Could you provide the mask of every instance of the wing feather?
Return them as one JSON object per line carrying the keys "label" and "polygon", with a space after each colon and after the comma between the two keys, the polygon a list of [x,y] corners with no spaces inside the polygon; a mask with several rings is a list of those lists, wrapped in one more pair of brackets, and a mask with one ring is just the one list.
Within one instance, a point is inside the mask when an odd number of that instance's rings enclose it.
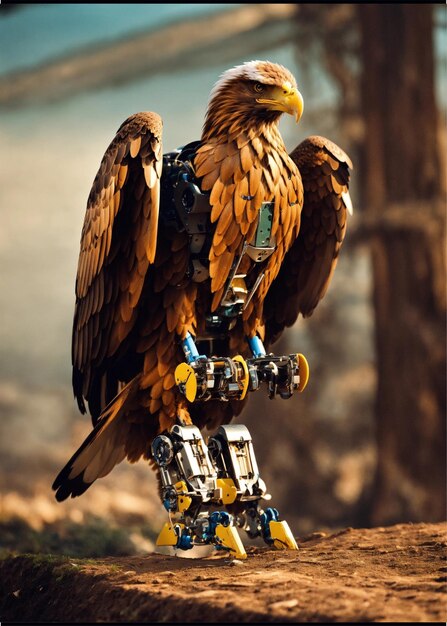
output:
{"label": "wing feather", "polygon": [[162,120],[156,113],[145,112],[132,115],[122,124],[104,156],[90,193],[81,238],[81,246],[76,283],[76,300],[72,342],[73,386],[80,408],[85,413],[85,399],[90,403],[91,381],[103,372],[106,360],[112,360],[118,348],[123,349],[123,345],[133,326],[148,266],[155,258],[157,237],[162,145]]}
{"label": "wing feather", "polygon": [[[340,148],[327,139],[313,135],[301,143],[290,155],[300,171],[304,188],[304,204],[301,216],[301,225],[289,250],[285,256],[283,264],[266,297],[264,310],[267,344],[274,342],[286,327],[293,324],[300,313],[305,317],[310,316],[315,308],[326,292],[336,266],[346,230],[347,212],[352,209],[349,193],[349,171],[352,166],[351,160]],[[289,202],[293,201],[290,189],[288,193]]]}

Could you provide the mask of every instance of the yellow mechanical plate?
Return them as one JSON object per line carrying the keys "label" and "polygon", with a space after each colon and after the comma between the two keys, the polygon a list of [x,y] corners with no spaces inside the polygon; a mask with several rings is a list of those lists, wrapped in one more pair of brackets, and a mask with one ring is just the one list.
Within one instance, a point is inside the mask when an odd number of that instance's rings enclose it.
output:
{"label": "yellow mechanical plate", "polygon": [[303,354],[299,353],[297,354],[299,369],[300,382],[298,386],[298,391],[301,392],[304,390],[307,385],[309,378],[310,370],[309,365],[306,359]]}
{"label": "yellow mechanical plate", "polygon": [[[172,525],[168,522],[166,522],[163,527],[157,538],[156,543],[157,546],[176,546],[178,539],[178,537]],[[184,524],[178,524],[183,530]]]}
{"label": "yellow mechanical plate", "polygon": [[187,485],[185,481],[181,480],[174,484],[175,489],[178,494],[185,493],[187,493],[188,490]]}
{"label": "yellow mechanical plate", "polygon": [[241,395],[239,399],[242,400],[244,399],[248,390],[249,382],[249,376],[248,367],[246,362],[244,358],[240,355],[236,355],[233,359],[234,361],[239,362],[242,366],[244,373],[244,377],[241,381],[243,385],[243,387]]}
{"label": "yellow mechanical plate", "polygon": [[297,550],[299,549],[294,537],[287,522],[282,520],[281,522],[272,520],[269,524],[270,532],[271,536],[274,541],[274,547],[279,550],[283,550],[288,549],[293,550]]}
{"label": "yellow mechanical plate", "polygon": [[236,528],[234,526],[230,526],[224,527],[221,523],[216,526],[215,534],[219,539],[222,546],[230,550],[233,556],[239,559],[246,559],[247,555]]}
{"label": "yellow mechanical plate", "polygon": [[197,392],[197,382],[195,374],[193,368],[187,363],[183,362],[176,367],[175,374],[175,381],[178,386],[182,385],[184,389],[184,394],[189,402],[194,402]]}
{"label": "yellow mechanical plate", "polygon": [[237,496],[237,489],[235,485],[233,480],[229,478],[221,479],[223,478],[218,478],[216,481],[217,488],[222,490],[222,504],[229,504],[234,502]]}
{"label": "yellow mechanical plate", "polygon": [[179,512],[183,512],[189,508],[192,502],[192,498],[187,495],[187,486],[184,481],[180,481],[175,484],[175,488],[178,494],[177,501],[177,507]]}

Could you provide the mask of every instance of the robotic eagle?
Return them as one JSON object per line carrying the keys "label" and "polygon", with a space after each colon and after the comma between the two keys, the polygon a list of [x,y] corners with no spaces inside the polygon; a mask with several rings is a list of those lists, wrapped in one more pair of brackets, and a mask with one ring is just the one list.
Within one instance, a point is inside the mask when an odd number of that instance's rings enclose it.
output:
{"label": "robotic eagle", "polygon": [[[289,156],[277,126],[283,112],[300,119],[304,104],[292,74],[282,66],[266,61],[252,61],[224,72],[211,94],[201,139],[169,154],[162,154],[162,119],[153,111],[132,115],[122,124],[104,156],[88,199],[76,281],[76,301],[72,341],[73,389],[82,413],[86,413],[86,400],[95,427],[52,484],[58,500],[79,495],[122,460],[148,459],[159,473],[161,497],[169,517],[156,542],[182,549],[209,542],[242,558],[246,555],[236,527],[276,548],[298,549],[291,531],[276,509],[259,506],[270,498],[258,470],[250,435],[245,426],[227,424],[242,410],[249,392],[267,386],[269,396],[287,398],[307,384],[308,366],[302,354],[278,356],[268,352],[271,344],[301,315],[309,316],[326,292],[345,235],[347,214],[352,208],[348,190],[350,159],[340,148],[322,136],[307,137]],[[205,442],[200,431],[204,428],[219,430]]]}

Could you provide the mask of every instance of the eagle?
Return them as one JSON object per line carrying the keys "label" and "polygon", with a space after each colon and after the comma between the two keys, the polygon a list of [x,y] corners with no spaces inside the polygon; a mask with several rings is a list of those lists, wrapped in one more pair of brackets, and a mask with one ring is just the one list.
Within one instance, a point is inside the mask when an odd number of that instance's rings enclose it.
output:
{"label": "eagle", "polygon": [[[190,402],[176,385],[175,368],[186,359],[181,342],[188,336],[194,337],[200,351],[229,357],[248,354],[247,338],[259,337],[268,350],[286,328],[293,325],[299,315],[310,316],[328,288],[346,232],[347,214],[353,210],[348,190],[351,161],[344,151],[328,139],[318,136],[307,137],[289,155],[277,125],[283,113],[293,115],[298,123],[303,111],[303,100],[292,72],[278,64],[257,59],[225,71],[212,90],[200,139],[166,159],[162,147],[162,118],[155,112],[139,112],[124,121],[105,153],[89,195],[80,246],[72,340],[73,388],[81,413],[91,413],[94,428],[52,484],[58,501],[81,495],[97,479],[105,476],[126,457],[132,463],[143,457],[156,469],[150,446],[155,437],[179,423],[209,430],[230,422],[242,409],[248,398],[226,401]],[[171,171],[180,152],[202,201],[202,232],[195,232],[177,216],[172,198]],[[227,304],[229,290],[240,299]],[[255,247],[260,238],[269,245]]]}

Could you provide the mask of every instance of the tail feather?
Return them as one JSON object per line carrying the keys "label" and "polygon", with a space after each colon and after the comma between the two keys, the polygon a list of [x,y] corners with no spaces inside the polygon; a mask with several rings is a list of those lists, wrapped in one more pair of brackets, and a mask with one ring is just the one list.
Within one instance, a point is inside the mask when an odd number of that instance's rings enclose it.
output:
{"label": "tail feather", "polygon": [[52,487],[56,492],[55,496],[58,501],[62,501],[70,496],[75,497],[84,493],[97,478],[106,476],[113,468],[126,457],[125,444],[131,425],[123,419],[129,401],[133,398],[139,387],[139,376],[130,381],[103,411],[95,427],[58,475],[53,483]]}

